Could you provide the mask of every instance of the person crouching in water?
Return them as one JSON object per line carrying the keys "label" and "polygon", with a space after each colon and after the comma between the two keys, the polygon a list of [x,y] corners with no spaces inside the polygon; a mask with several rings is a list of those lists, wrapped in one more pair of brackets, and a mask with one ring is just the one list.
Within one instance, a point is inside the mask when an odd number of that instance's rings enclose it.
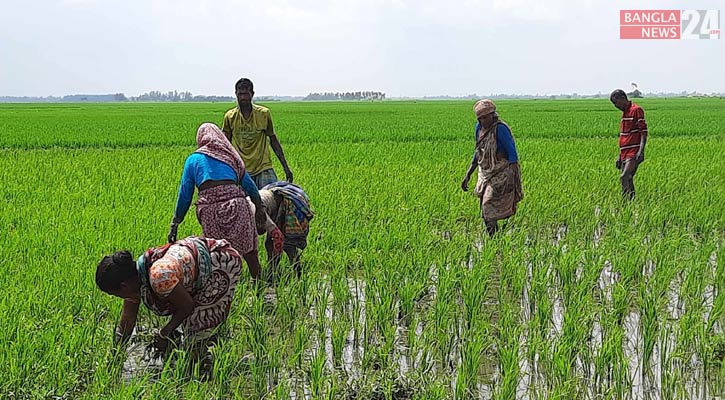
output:
{"label": "person crouching in water", "polygon": [[523,195],[517,151],[511,131],[507,124],[500,120],[494,102],[488,99],[476,101],[474,111],[478,122],[475,129],[476,145],[472,161],[461,185],[462,191],[467,191],[470,178],[474,170],[478,167],[478,179],[474,191],[475,195],[480,198],[480,208],[489,236],[494,235],[498,230],[498,220],[509,218],[516,213],[518,202],[523,199]]}
{"label": "person crouching in water", "polygon": [[135,261],[130,251],[121,250],[104,257],[97,266],[95,280],[99,290],[124,300],[114,342],[123,344],[130,338],[136,325],[138,313],[141,303],[158,316],[170,316],[169,320],[156,334],[151,345],[158,354],[165,354],[170,345],[178,345],[176,331],[181,326],[186,343],[193,345],[213,338],[215,329],[227,319],[235,292],[242,270],[242,255],[227,241],[192,236],[162,246],[150,248]]}
{"label": "person crouching in water", "polygon": [[[284,181],[279,181],[267,185],[259,190],[260,197],[272,222],[279,228],[284,236],[283,249],[286,254],[298,277],[302,272],[300,257],[302,252],[307,246],[307,238],[309,231],[309,222],[314,216],[308,196],[300,186]],[[276,271],[282,254],[274,255],[273,237],[268,233],[265,243],[271,270]]]}

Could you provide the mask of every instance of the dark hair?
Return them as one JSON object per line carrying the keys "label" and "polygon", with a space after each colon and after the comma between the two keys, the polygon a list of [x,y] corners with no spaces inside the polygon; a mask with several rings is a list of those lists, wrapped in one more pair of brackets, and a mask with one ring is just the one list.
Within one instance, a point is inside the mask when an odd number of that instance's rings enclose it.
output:
{"label": "dark hair", "polygon": [[613,91],[610,96],[610,101],[614,102],[615,100],[616,99],[621,98],[628,99],[625,91],[621,89],[617,89]]}
{"label": "dark hair", "polygon": [[247,78],[240,78],[235,84],[235,90],[242,89],[248,89],[253,92],[253,84],[251,80]]}
{"label": "dark hair", "polygon": [[103,257],[97,267],[96,274],[96,283],[100,290],[109,293],[109,291],[118,289],[122,283],[136,275],[136,265],[130,252],[126,250],[116,252],[112,255]]}

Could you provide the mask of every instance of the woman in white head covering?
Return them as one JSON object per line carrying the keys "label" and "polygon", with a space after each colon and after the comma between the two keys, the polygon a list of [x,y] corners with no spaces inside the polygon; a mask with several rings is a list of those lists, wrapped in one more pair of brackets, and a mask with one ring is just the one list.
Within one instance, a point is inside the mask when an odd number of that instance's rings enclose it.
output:
{"label": "woman in white head covering", "polygon": [[509,218],[516,213],[518,202],[522,200],[523,194],[517,153],[512,133],[509,127],[499,118],[494,102],[488,99],[484,99],[476,102],[473,108],[478,122],[475,129],[476,145],[474,155],[469,168],[462,182],[461,187],[464,191],[468,191],[468,184],[473,171],[478,167],[478,179],[474,192],[480,200],[481,215],[486,225],[488,234],[493,235],[498,231],[498,220]]}

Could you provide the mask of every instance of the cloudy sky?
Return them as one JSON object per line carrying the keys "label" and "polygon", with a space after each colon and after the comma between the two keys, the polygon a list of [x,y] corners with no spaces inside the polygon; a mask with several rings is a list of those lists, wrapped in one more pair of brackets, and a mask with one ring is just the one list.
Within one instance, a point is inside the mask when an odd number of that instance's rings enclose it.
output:
{"label": "cloudy sky", "polygon": [[725,40],[619,40],[619,9],[719,9],[722,29],[723,1],[555,0],[286,0],[3,0],[0,16],[0,96],[36,96],[122,92],[131,97],[152,90],[188,90],[195,94],[232,95],[234,81],[243,76],[253,79],[257,95],[304,95],[313,91],[381,90],[392,96],[455,95],[505,93],[551,94],[605,92],[637,82],[644,91],[678,91],[725,92]]}

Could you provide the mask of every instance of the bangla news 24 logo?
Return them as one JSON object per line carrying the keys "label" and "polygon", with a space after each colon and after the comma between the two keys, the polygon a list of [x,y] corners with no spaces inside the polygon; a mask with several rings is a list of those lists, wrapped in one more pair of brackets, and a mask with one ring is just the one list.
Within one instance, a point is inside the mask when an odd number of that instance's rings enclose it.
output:
{"label": "bangla news 24 logo", "polygon": [[620,10],[620,39],[720,39],[719,10]]}

